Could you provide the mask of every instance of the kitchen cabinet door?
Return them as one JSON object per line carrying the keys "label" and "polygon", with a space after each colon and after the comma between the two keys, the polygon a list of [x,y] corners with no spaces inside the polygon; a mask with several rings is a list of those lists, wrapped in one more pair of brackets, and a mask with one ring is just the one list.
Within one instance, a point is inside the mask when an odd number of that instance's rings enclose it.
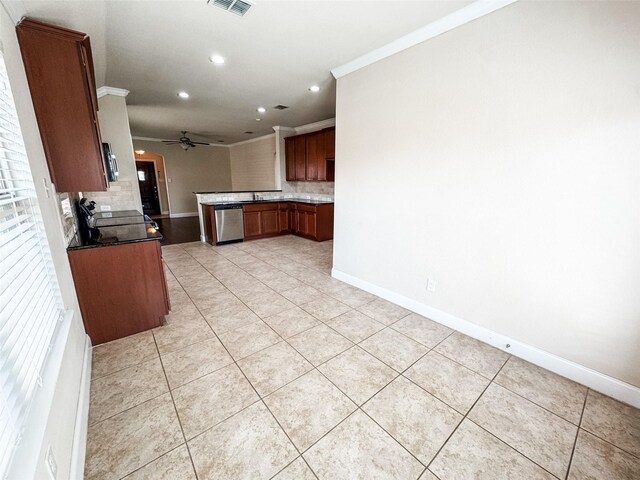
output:
{"label": "kitchen cabinet door", "polygon": [[25,18],[16,27],[17,35],[38,125],[52,182],[58,192],[103,191],[107,189],[102,145],[97,116],[97,99],[89,37],[85,34]]}
{"label": "kitchen cabinet door", "polygon": [[285,153],[286,175],[286,181],[295,181],[295,137],[289,137],[285,139]]}
{"label": "kitchen cabinet door", "polygon": [[168,291],[161,256],[160,241],[145,241],[118,245],[74,250],[68,251],[68,256],[82,316],[86,331],[94,345],[103,343],[161,326],[163,317],[169,312]]}
{"label": "kitchen cabinet door", "polygon": [[264,211],[260,212],[261,224],[261,234],[264,235],[278,234],[280,232],[278,222],[279,214],[277,204],[273,210]]}
{"label": "kitchen cabinet door", "polygon": [[244,211],[243,215],[244,227],[244,235],[245,239],[262,235],[261,212],[259,211]]}
{"label": "kitchen cabinet door", "polygon": [[279,216],[278,223],[279,221],[279,233],[288,233],[290,230],[290,212],[289,207],[287,203],[280,203],[278,212]]}
{"label": "kitchen cabinet door", "polygon": [[306,178],[306,139],[304,135],[294,137],[294,153],[295,175],[294,179],[297,181],[304,181]]}
{"label": "kitchen cabinet door", "polygon": [[202,205],[204,229],[205,233],[205,238],[206,242],[212,245],[216,245],[216,235],[215,214],[215,210],[213,205]]}
{"label": "kitchen cabinet door", "polygon": [[293,206],[290,206],[289,223],[289,228],[291,232],[295,234],[299,233],[299,217],[298,212],[295,205],[291,205]]}
{"label": "kitchen cabinet door", "polygon": [[326,168],[324,168],[325,161],[324,156],[324,136],[319,133],[313,133],[305,135],[306,157],[306,180],[310,181],[317,180],[323,180],[325,176]]}
{"label": "kitchen cabinet door", "polygon": [[325,159],[329,160],[331,159],[335,159],[335,126],[327,129],[323,130],[324,141],[325,147]]}

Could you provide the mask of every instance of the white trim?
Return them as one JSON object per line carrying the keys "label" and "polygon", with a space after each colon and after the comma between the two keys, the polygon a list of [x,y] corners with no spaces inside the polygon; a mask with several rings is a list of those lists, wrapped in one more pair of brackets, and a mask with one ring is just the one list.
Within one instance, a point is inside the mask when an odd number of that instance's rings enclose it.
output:
{"label": "white trim", "polygon": [[271,133],[273,134],[269,134],[262,136],[242,141],[226,145],[228,147],[232,147],[241,145],[251,143],[272,137],[275,137],[275,133]]}
{"label": "white trim", "polygon": [[478,0],[474,2],[392,42],[331,70],[331,72],[336,79],[340,78],[379,61],[458,27],[513,3],[518,0]]}
{"label": "white trim", "polygon": [[161,211],[161,215],[169,215],[170,212],[168,210],[166,211]]}
{"label": "white trim", "polygon": [[206,243],[206,237],[202,235],[200,235],[200,241],[204,243]]}
{"label": "white trim", "polygon": [[88,423],[92,361],[92,349],[91,340],[87,334],[80,389],[76,419],[72,451],[70,475],[70,480],[82,480],[84,476]]}
{"label": "white trim", "polygon": [[340,271],[334,268],[331,275],[337,279],[387,300],[460,332],[477,339],[555,373],[640,409],[640,388],[616,379],[576,363],[497,333],[473,323],[414,300],[392,291]]}
{"label": "white trim", "polygon": [[130,93],[129,90],[113,87],[105,86],[97,88],[97,97],[100,98],[106,95],[109,95],[125,97]]}
{"label": "white trim", "polygon": [[186,213],[171,213],[169,217],[172,218],[177,218],[194,217],[199,215],[198,212],[190,212]]}
{"label": "white trim", "polygon": [[336,122],[335,118],[328,119],[300,126],[294,128],[296,134],[301,134],[316,131],[335,126]]}
{"label": "white trim", "polygon": [[[171,141],[175,141],[177,139],[164,139],[149,137],[135,136],[131,136],[132,140],[146,141],[157,142]],[[201,145],[199,146],[204,146],[228,148],[231,145],[225,145],[213,143],[208,143],[205,145]]]}
{"label": "white trim", "polygon": [[71,333],[71,325],[74,320],[74,310],[67,310],[54,335],[53,343],[42,374],[42,385],[35,394],[21,441],[10,464],[8,473],[6,478],[25,479],[35,478],[36,468],[39,462],[39,457],[44,439],[49,418],[51,414],[55,391],[62,369],[63,358]]}

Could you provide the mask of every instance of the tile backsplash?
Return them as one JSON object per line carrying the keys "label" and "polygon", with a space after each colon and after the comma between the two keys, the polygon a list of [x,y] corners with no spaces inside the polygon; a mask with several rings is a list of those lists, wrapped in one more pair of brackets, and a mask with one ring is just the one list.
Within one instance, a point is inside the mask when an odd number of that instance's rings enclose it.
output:
{"label": "tile backsplash", "polygon": [[106,192],[84,192],[85,197],[96,202],[97,206],[95,211],[100,211],[100,206],[109,205],[112,210],[139,210],[140,208],[136,200],[135,193],[139,186],[130,181],[111,182]]}
{"label": "tile backsplash", "polygon": [[282,189],[283,193],[317,194],[324,195],[330,195],[333,199],[335,182],[294,182],[282,181]]}

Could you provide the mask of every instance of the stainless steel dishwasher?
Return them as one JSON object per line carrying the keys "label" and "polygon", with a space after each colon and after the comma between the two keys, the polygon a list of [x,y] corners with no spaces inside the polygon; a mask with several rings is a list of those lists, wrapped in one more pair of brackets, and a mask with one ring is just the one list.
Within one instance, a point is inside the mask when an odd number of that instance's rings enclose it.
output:
{"label": "stainless steel dishwasher", "polygon": [[222,204],[214,206],[215,214],[216,240],[216,245],[243,241],[244,237],[243,212],[241,204],[233,203],[229,204]]}

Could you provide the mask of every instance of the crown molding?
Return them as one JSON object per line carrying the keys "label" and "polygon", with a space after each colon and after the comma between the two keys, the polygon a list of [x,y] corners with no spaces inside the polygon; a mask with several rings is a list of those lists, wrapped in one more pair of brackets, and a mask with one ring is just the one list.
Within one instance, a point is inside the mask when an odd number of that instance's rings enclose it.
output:
{"label": "crown molding", "polygon": [[335,126],[336,122],[335,118],[332,118],[300,126],[294,128],[296,134],[300,134],[305,133],[316,131]]}
{"label": "crown molding", "polygon": [[338,79],[356,71],[400,52],[458,27],[511,4],[518,0],[478,0],[390,43],[331,70],[334,77]]}
{"label": "crown molding", "polygon": [[113,87],[103,86],[97,89],[97,97],[100,98],[106,95],[111,95],[125,97],[130,93],[129,90]]}
{"label": "crown molding", "polygon": [[262,136],[246,140],[234,143],[228,145],[228,147],[231,147],[238,146],[262,140],[273,137],[275,137],[275,133],[271,133],[273,134],[269,134]]}
{"label": "crown molding", "polygon": [[281,132],[279,131],[288,132],[295,132],[295,128],[291,127],[281,126],[274,126],[272,127],[275,132]]}

